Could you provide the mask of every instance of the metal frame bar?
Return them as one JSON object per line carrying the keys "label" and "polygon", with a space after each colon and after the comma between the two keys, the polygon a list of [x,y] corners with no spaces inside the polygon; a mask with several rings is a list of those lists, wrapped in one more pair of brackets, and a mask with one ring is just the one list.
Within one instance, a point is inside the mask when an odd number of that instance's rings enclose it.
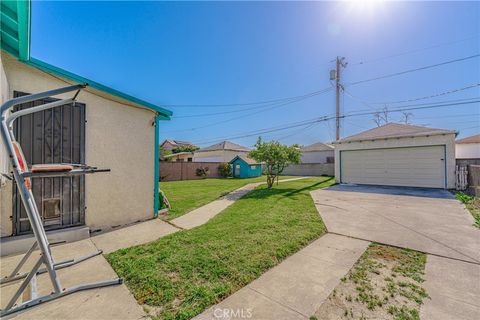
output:
{"label": "metal frame bar", "polygon": [[[6,101],[0,108],[0,137],[3,141],[13,170],[13,175],[34,234],[36,241],[10,275],[2,280],[7,282],[25,278],[4,309],[0,310],[0,316],[4,316],[78,291],[123,283],[120,278],[82,285],[66,289],[62,289],[56,270],[67,267],[85,260],[101,253],[101,251],[81,258],[55,263],[52,256],[49,242],[32,192],[25,184],[26,173],[20,172],[19,160],[14,150],[13,143],[15,139],[13,128],[13,123],[18,117],[53,108],[75,101],[79,91],[86,87],[85,83],[19,97]],[[37,274],[48,272],[53,288],[53,293],[38,298],[34,297],[30,300],[18,305],[14,305],[20,296]],[[15,112],[7,117],[7,112],[17,105],[65,93],[76,91],[74,98],[57,101]],[[38,246],[40,250],[40,257],[32,269],[26,274],[19,275],[18,272]],[[75,174],[94,173],[98,169],[87,168],[73,170]],[[47,173],[40,173],[29,175],[35,177],[42,176]],[[63,176],[66,172],[58,172]],[[45,268],[39,269],[43,263]]]}

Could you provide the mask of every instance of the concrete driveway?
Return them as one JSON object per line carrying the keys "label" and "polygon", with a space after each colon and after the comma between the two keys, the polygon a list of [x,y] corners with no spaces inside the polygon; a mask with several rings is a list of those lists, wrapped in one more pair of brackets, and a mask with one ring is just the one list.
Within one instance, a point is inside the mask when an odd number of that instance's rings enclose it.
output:
{"label": "concrete driveway", "polygon": [[426,189],[372,186],[344,185],[338,185],[325,189],[317,190],[310,192],[329,232],[390,245],[414,249],[428,253],[475,263],[480,263],[480,231],[473,226],[473,218],[460,202],[456,200],[448,191],[435,189]]}

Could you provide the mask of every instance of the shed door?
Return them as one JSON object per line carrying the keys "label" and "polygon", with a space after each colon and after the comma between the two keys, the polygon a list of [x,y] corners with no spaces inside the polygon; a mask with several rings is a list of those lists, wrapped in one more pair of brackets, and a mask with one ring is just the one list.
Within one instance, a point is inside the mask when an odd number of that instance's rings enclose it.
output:
{"label": "shed door", "polygon": [[235,175],[236,177],[240,176],[240,164],[236,164],[235,167]]}
{"label": "shed door", "polygon": [[441,188],[445,188],[445,159],[444,146],[424,146],[420,147],[397,148],[341,151],[341,182],[346,183],[400,186]]}
{"label": "shed door", "polygon": [[[14,126],[15,137],[22,147],[24,154],[29,165],[45,163],[70,163],[83,164],[85,160],[85,105],[80,103],[66,105],[21,117],[15,121]],[[32,179],[32,191],[46,230],[62,228],[85,224],[85,183],[84,176],[74,176],[76,177],[36,178]],[[14,184],[13,195],[13,213],[14,235],[23,234],[31,232],[30,224],[17,189]],[[19,110],[57,100],[49,98],[17,106],[15,110]],[[15,97],[26,95],[23,93],[15,92]]]}

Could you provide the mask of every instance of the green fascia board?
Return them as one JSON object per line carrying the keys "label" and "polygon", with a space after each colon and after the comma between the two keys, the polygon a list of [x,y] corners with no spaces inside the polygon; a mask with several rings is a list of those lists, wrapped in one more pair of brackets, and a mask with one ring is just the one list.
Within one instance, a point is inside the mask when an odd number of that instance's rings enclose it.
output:
{"label": "green fascia board", "polygon": [[30,11],[31,1],[21,0],[19,1],[2,1],[0,5],[2,30],[1,34],[2,36],[1,47],[22,61],[28,60],[30,56]]}
{"label": "green fascia board", "polygon": [[27,61],[22,61],[27,64],[34,67],[44,71],[67,79],[79,83],[87,83],[91,87],[96,89],[126,100],[138,105],[142,106],[157,112],[162,120],[169,120],[173,113],[169,110],[129,95],[114,89],[75,74],[60,68],[34,58],[31,58]]}

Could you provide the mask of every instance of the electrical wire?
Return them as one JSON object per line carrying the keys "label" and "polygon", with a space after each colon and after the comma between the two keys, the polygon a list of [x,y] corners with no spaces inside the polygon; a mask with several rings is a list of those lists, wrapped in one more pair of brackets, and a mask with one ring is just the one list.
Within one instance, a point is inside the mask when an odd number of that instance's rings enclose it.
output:
{"label": "electrical wire", "polygon": [[388,78],[406,74],[424,70],[441,66],[468,60],[480,57],[480,54],[477,54],[473,55],[457,59],[447,61],[435,64],[425,66],[417,68],[384,75],[368,79],[361,80],[353,82],[346,84],[346,86],[351,86],[369,82]]}
{"label": "electrical wire", "polygon": [[363,65],[380,61],[398,57],[401,56],[418,52],[432,49],[440,47],[458,43],[466,41],[475,38],[479,38],[480,34],[477,34],[463,39],[442,43],[421,48],[411,50],[382,57],[370,59],[370,60],[355,62],[357,63],[350,63],[351,66]]}

